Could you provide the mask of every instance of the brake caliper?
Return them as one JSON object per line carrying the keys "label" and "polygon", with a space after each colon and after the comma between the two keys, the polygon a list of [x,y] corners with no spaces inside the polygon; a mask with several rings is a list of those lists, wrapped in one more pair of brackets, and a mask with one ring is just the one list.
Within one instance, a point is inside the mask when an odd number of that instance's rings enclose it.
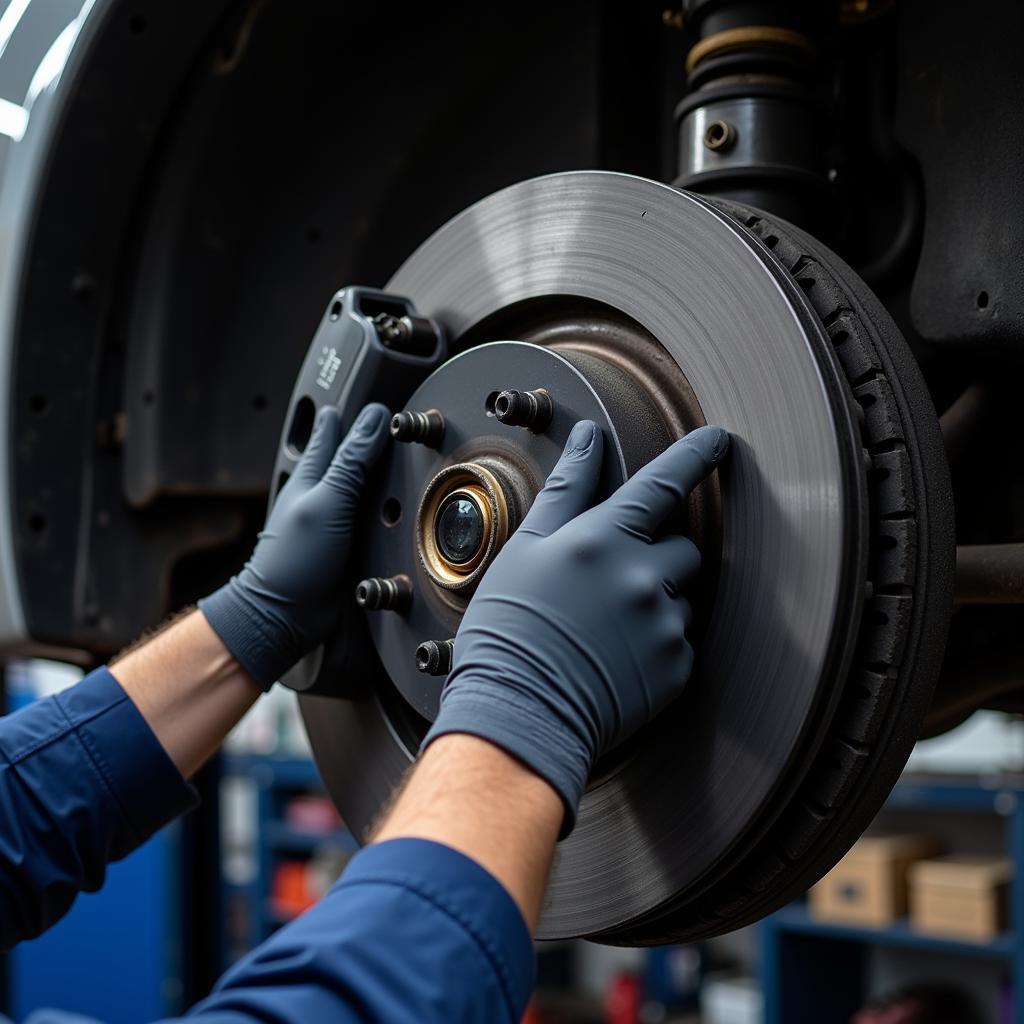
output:
{"label": "brake caliper", "polygon": [[[446,339],[442,328],[432,320],[419,315],[410,299],[355,285],[335,293],[313,339],[293,391],[275,462],[271,504],[290,476],[309,441],[319,408],[331,404],[339,410],[343,431],[347,431],[363,406],[373,400],[399,410],[416,388],[446,357]],[[343,696],[367,678],[372,645],[367,635],[364,617],[353,603],[346,603],[344,615],[330,642],[305,658],[281,682],[301,692]],[[351,593],[354,582],[346,578],[338,585]]]}

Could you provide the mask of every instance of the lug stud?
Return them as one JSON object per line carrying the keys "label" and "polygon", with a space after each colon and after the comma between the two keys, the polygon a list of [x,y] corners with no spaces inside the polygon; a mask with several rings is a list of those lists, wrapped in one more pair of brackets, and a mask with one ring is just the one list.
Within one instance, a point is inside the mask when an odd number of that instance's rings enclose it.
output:
{"label": "lug stud", "polygon": [[445,431],[445,421],[443,416],[436,408],[425,412],[406,411],[395,414],[392,418],[390,428],[391,435],[396,441],[406,443],[419,443],[429,447],[438,448],[443,440]]}
{"label": "lug stud", "polygon": [[413,593],[411,580],[407,575],[402,574],[392,577],[384,578],[376,577],[363,580],[356,587],[356,604],[368,611],[393,611],[401,613],[405,612],[411,603]]}
{"label": "lug stud", "polygon": [[417,671],[434,676],[446,675],[451,671],[454,647],[454,638],[442,641],[425,641],[418,646],[415,656]]}
{"label": "lug stud", "polygon": [[549,393],[544,388],[525,392],[514,389],[508,389],[499,393],[494,401],[494,417],[504,425],[525,427],[535,433],[542,433],[551,422],[554,410],[553,402]]}

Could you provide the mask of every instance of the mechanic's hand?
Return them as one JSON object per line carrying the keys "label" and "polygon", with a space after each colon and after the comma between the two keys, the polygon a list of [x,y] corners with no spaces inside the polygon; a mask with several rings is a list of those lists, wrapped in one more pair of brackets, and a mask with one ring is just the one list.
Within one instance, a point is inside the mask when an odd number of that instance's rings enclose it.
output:
{"label": "mechanic's hand", "polygon": [[324,640],[340,614],[343,598],[343,576],[348,559],[355,516],[366,473],[385,448],[390,414],[386,406],[376,403],[365,406],[344,441],[339,445],[339,415],[332,406],[321,409],[310,441],[292,476],[278,496],[253,553],[243,570],[222,588],[198,604],[220,639],[257,683],[268,688],[290,667]]}
{"label": "mechanic's hand", "polygon": [[681,692],[692,668],[693,651],[685,636],[692,610],[682,592],[699,569],[700,557],[693,543],[680,535],[661,536],[658,529],[723,457],[730,441],[726,430],[703,426],[676,443],[629,479],[607,501],[591,509],[602,461],[602,435],[591,420],[575,425],[560,459],[520,527],[490,567],[468,607],[455,640],[453,667],[442,694],[440,712],[423,745],[446,733],[470,733],[489,740],[523,761],[559,791],[567,807],[563,836],[571,830],[589,771],[596,758],[645,724]]}

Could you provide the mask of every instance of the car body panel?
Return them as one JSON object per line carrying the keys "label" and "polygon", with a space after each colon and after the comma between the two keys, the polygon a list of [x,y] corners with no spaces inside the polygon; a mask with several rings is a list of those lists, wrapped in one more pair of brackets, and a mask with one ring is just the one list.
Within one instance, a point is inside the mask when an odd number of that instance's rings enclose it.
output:
{"label": "car body panel", "polygon": [[[86,41],[90,29],[102,15],[103,0],[8,0],[0,15],[0,393],[6,397],[7,412],[21,396],[12,393],[11,369],[16,343],[18,303],[24,260],[44,164],[59,124],[63,100],[71,86],[73,52]],[[11,516],[10,452],[19,439],[8,436],[0,447],[0,647],[15,648],[28,641],[16,568],[15,542]]]}

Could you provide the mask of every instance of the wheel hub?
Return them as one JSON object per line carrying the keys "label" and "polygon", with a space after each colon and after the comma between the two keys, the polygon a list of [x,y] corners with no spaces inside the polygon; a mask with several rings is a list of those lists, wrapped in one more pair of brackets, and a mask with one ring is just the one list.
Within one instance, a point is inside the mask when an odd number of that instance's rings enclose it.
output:
{"label": "wheel hub", "polygon": [[[565,345],[560,351],[521,341],[497,341],[471,347],[436,370],[411,397],[407,411],[434,410],[443,417],[443,433],[432,446],[412,441],[393,445],[366,502],[382,512],[370,517],[359,567],[367,579],[407,576],[411,581],[412,599],[400,613],[384,612],[369,616],[370,632],[388,678],[416,715],[405,721],[413,736],[421,735],[435,716],[444,675],[425,678],[415,654],[425,640],[443,641],[453,637],[475,587],[507,539],[517,528],[557,460],[574,423],[590,417],[602,428],[606,444],[600,489],[607,494],[672,440],[671,430],[639,382],[608,361]],[[542,387],[550,408],[543,424],[512,425],[501,420],[501,396],[526,396]],[[383,515],[384,508],[404,510],[398,518]]]}

